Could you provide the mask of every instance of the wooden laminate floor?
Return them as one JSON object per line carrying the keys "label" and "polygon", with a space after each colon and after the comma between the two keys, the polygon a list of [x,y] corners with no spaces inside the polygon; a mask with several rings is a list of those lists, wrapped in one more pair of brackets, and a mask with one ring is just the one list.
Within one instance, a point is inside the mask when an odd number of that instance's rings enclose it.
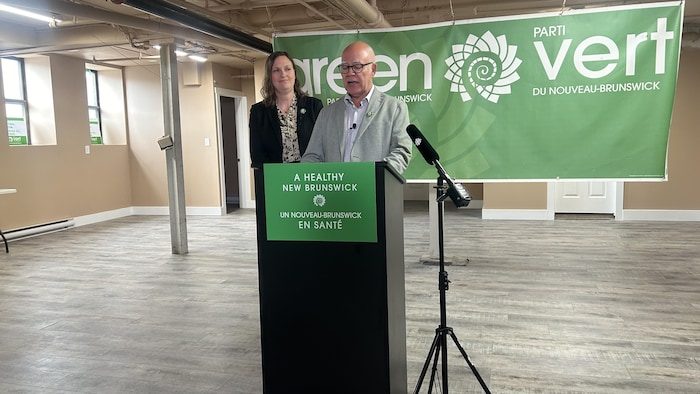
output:
{"label": "wooden laminate floor", "polygon": [[[168,217],[135,216],[11,242],[9,254],[0,253],[0,393],[261,393],[261,368],[254,210],[235,210],[225,217],[188,217],[189,255],[171,255]],[[447,321],[493,393],[700,393],[700,222],[618,222],[608,220],[503,221],[480,219],[477,211],[445,207],[445,254],[456,262],[447,268],[451,282],[447,295]],[[408,387],[414,387],[439,322],[438,267],[421,262],[429,251],[428,203],[406,203],[405,245]],[[449,385],[451,393],[477,393],[483,391],[461,355],[452,345],[449,352]],[[314,365],[309,365],[308,375],[298,377],[309,382],[309,393],[322,392],[314,384]]]}

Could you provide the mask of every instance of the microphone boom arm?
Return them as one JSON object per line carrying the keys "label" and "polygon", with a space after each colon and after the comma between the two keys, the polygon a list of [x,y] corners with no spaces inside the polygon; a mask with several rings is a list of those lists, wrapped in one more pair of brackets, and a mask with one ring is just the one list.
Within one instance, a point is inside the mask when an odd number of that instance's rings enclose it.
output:
{"label": "microphone boom arm", "polygon": [[471,196],[467,190],[461,183],[456,183],[449,175],[437,159],[433,163],[436,168],[439,175],[447,184],[447,187],[441,198],[443,201],[446,196],[452,200],[456,207],[464,207],[468,206],[471,200]]}
{"label": "microphone boom arm", "polygon": [[439,155],[437,152],[427,140],[418,128],[412,124],[407,126],[406,130],[414,144],[418,149],[428,164],[434,165],[438,171],[439,177],[447,183],[447,188],[439,199],[443,202],[447,195],[454,203],[458,207],[466,206],[471,202],[471,197],[468,192],[461,183],[455,183],[453,179],[449,176],[444,168],[439,161]]}

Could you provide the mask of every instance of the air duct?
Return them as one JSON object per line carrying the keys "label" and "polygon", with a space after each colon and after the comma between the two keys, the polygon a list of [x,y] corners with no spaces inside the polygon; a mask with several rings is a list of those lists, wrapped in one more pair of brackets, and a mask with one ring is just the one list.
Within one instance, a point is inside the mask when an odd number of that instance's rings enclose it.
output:
{"label": "air duct", "polygon": [[231,28],[215,21],[205,18],[200,15],[186,9],[178,7],[162,0],[112,0],[113,3],[125,5],[153,15],[159,17],[184,25],[193,29],[220,39],[229,40],[241,45],[261,52],[268,53],[272,53],[272,44]]}

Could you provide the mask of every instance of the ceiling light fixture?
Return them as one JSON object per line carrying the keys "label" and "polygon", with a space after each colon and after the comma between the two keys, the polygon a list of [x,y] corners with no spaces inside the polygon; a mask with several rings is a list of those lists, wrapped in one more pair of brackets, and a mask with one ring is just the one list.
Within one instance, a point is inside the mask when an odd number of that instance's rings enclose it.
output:
{"label": "ceiling light fixture", "polygon": [[207,61],[207,57],[202,55],[196,54],[192,54],[188,56],[191,59],[200,62],[205,62]]}
{"label": "ceiling light fixture", "polygon": [[63,21],[53,16],[47,16],[28,11],[22,9],[9,6],[0,3],[0,11],[14,14],[45,22],[50,23],[56,23]]}

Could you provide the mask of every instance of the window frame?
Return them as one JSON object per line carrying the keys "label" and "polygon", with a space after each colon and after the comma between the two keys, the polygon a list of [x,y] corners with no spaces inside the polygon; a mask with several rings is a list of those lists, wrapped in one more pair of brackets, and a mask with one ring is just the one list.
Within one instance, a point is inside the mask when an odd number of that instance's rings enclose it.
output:
{"label": "window frame", "polygon": [[[21,98],[9,98],[5,96],[5,92],[3,91],[6,109],[6,120],[8,123],[8,132],[9,130],[9,123],[10,119],[7,113],[7,105],[18,105],[22,107],[24,125],[26,132],[26,144],[19,143],[12,143],[12,136],[10,136],[8,142],[10,146],[26,146],[31,145],[30,119],[29,108],[27,97],[26,73],[24,59],[19,57],[9,56],[5,56],[0,59],[16,62],[20,81],[21,88],[20,90]],[[2,77],[4,82],[5,74],[5,67],[3,67]]]}
{"label": "window frame", "polygon": [[[99,83],[99,76],[98,71],[90,68],[86,68],[86,82],[88,118],[90,125],[90,136],[91,144],[96,145],[104,145],[104,138],[102,124],[102,116],[100,104]],[[99,132],[99,136],[93,134],[92,120],[90,116],[91,111],[95,111],[97,118],[96,117],[97,125],[97,129]],[[90,92],[94,92],[94,105],[91,103],[90,96]],[[90,85],[92,85],[92,90],[90,86]]]}

